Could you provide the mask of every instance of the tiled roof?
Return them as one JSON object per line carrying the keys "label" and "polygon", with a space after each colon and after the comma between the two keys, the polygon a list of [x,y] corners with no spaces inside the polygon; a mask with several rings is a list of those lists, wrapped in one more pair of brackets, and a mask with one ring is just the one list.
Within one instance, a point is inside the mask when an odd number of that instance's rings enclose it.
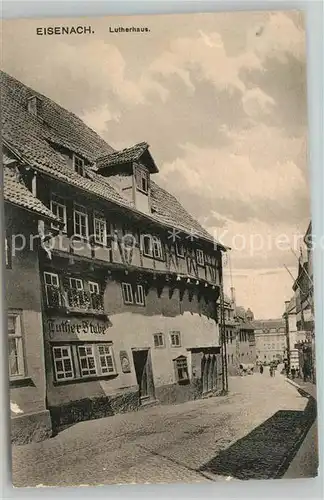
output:
{"label": "tiled roof", "polygon": [[253,323],[255,329],[259,329],[266,330],[283,328],[285,327],[285,323],[284,319],[278,319],[258,320],[254,320]]}
{"label": "tiled roof", "polygon": [[138,160],[149,147],[146,142],[142,142],[130,147],[126,148],[120,151],[114,151],[116,152],[106,154],[97,158],[96,165],[99,169],[103,166],[109,166],[126,163]]}
{"label": "tiled roof", "polygon": [[[118,157],[114,150],[100,137],[77,117],[48,98],[36,92],[5,73],[0,71],[2,110],[2,134],[3,138],[14,152],[20,156],[28,164],[42,172],[57,179],[123,207],[145,218],[158,224],[183,231],[194,238],[200,238],[215,243],[215,239],[183,208],[176,198],[152,181],[151,188],[152,214],[145,214],[136,209],[133,203],[123,196],[122,192],[109,182],[109,177],[104,177],[90,168],[86,169],[87,177],[82,177],[71,168],[66,158],[54,144],[64,147],[82,156],[93,164],[98,158],[105,158],[110,155],[114,158]],[[27,110],[28,98],[36,95],[42,99],[42,120],[34,116]],[[142,143],[134,147],[127,149],[128,153],[119,152],[120,157],[129,153],[140,155],[147,143]]]}
{"label": "tiled roof", "polygon": [[3,174],[3,193],[5,201],[26,209],[53,221],[58,221],[55,215],[37,198],[30,192],[22,181],[20,181],[14,169],[4,167]]}

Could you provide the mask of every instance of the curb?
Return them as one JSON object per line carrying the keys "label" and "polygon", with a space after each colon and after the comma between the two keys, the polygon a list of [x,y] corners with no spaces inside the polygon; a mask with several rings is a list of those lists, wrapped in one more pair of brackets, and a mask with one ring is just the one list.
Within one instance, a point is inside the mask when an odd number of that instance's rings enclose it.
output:
{"label": "curb", "polygon": [[310,397],[316,400],[316,397],[315,397],[309,392],[304,388],[292,380],[286,377],[285,380],[287,382],[293,386],[297,388],[304,397]]}

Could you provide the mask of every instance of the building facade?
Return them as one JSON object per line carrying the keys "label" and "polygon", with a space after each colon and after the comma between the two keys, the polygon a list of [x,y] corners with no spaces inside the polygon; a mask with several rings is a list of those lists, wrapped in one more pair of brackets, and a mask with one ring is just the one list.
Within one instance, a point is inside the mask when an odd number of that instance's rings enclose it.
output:
{"label": "building facade", "polygon": [[228,374],[232,376],[239,375],[242,373],[242,365],[255,365],[256,361],[255,339],[253,321],[253,314],[248,308],[247,312],[243,307],[236,307],[234,298],[230,298],[225,295],[224,302],[225,330],[225,354]]}
{"label": "building facade", "polygon": [[[38,200],[34,198],[20,178],[15,157],[10,158],[3,156],[4,168],[3,177],[4,181],[5,223],[6,230],[5,239],[5,286],[6,308],[8,324],[8,352],[10,393],[11,431],[13,441],[20,444],[24,444],[30,440],[41,440],[51,435],[52,428],[50,414],[46,404],[46,387],[43,332],[42,321],[42,305],[41,282],[39,270],[39,250],[43,242],[38,234],[39,226],[45,221],[59,223],[55,216]],[[31,246],[30,235],[35,235]]]}
{"label": "building facade", "polygon": [[256,356],[259,364],[268,364],[272,361],[283,362],[287,354],[286,329],[284,319],[272,319],[268,320],[262,320],[254,321],[256,348]]}
{"label": "building facade", "polygon": [[[43,206],[48,216],[37,229],[42,244],[33,255],[37,301],[33,307],[36,311],[25,341],[37,346],[38,371],[43,382],[40,389],[43,410],[49,415],[53,432],[78,421],[110,415],[135,409],[144,404],[177,402],[222,392],[224,377],[216,302],[219,298],[224,247],[215,241],[184,209],[175,198],[156,184],[152,178],[158,169],[145,142],[120,151],[115,151],[73,114],[2,72],[3,123],[4,151],[9,164],[14,161],[20,183],[33,199]],[[20,271],[12,262],[16,280],[12,284],[18,291],[31,284],[31,278],[18,278]],[[8,292],[11,308],[24,310],[28,307]],[[24,362],[29,363],[30,352],[24,349]],[[18,221],[27,229],[24,216]],[[26,328],[24,318],[22,312],[22,328]],[[20,227],[13,226],[12,230],[15,234]],[[32,407],[34,398],[29,396],[29,402]]]}
{"label": "building facade", "polygon": [[313,253],[312,230],[312,224],[310,222],[304,237],[304,241],[307,252],[307,257],[304,257],[302,251],[299,258],[298,267],[298,275],[294,283],[293,288],[296,304],[296,323],[298,335],[298,339],[295,348],[298,349],[299,357],[299,367],[301,374],[305,379],[313,381],[315,384],[316,378],[315,338],[314,294],[313,275]]}

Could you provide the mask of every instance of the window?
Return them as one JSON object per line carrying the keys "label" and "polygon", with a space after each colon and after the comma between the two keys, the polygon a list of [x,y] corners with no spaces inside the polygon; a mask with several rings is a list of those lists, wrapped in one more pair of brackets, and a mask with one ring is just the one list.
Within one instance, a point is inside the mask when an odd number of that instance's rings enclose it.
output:
{"label": "window", "polygon": [[89,288],[90,294],[98,294],[100,293],[99,284],[95,282],[89,281]]}
{"label": "window", "polygon": [[162,247],[160,239],[156,237],[153,237],[153,254],[155,258],[162,259],[163,257],[162,251]]}
{"label": "window", "polygon": [[76,290],[83,290],[83,283],[81,279],[75,278],[71,278],[69,279],[70,287],[71,289]]}
{"label": "window", "polygon": [[100,288],[99,284],[96,282],[89,281],[90,304],[90,308],[97,311],[104,311],[103,297]]}
{"label": "window", "polygon": [[45,293],[47,305],[51,307],[57,307],[61,305],[61,295],[58,275],[54,273],[48,272],[44,272]]}
{"label": "window", "polygon": [[86,345],[82,346],[78,345],[78,355],[79,359],[81,376],[89,376],[97,374],[94,352],[94,345]]}
{"label": "window", "polygon": [[144,293],[143,286],[141,285],[137,285],[135,292],[135,303],[138,305],[145,305]]}
{"label": "window", "polygon": [[122,287],[123,299],[125,304],[133,304],[145,306],[145,301],[144,290],[142,285],[133,285],[129,283],[122,283]]}
{"label": "window", "polygon": [[148,193],[149,183],[148,176],[148,172],[145,170],[137,167],[136,170],[135,174],[136,182],[136,186],[138,190],[146,194]]}
{"label": "window", "polygon": [[88,237],[88,217],[86,209],[83,206],[75,204],[74,209],[74,232],[76,236],[78,236],[86,238]]}
{"label": "window", "polygon": [[163,256],[161,240],[158,237],[150,235],[142,235],[141,242],[141,247],[144,254],[144,255],[160,259],[163,259]]}
{"label": "window", "polygon": [[133,294],[132,287],[130,283],[122,283],[122,287],[123,299],[125,304],[132,304],[133,302]]}
{"label": "window", "polygon": [[164,347],[164,337],[163,333],[158,333],[153,335],[154,343],[154,347],[156,348],[160,347]]}
{"label": "window", "polygon": [[107,243],[107,236],[106,221],[104,217],[98,214],[94,214],[94,236],[95,242],[104,245],[108,244]]}
{"label": "window", "polygon": [[75,172],[82,176],[84,176],[84,160],[76,155],[73,155],[73,160],[74,168]]}
{"label": "window", "polygon": [[184,246],[182,244],[178,243],[176,243],[176,255],[179,257],[183,258],[185,257],[185,253]]}
{"label": "window", "polygon": [[142,252],[143,250],[144,255],[152,257],[153,256],[152,239],[151,235],[142,235],[141,242]]}
{"label": "window", "polygon": [[175,365],[176,371],[177,381],[180,382],[188,381],[189,379],[188,367],[187,362],[187,358],[181,356],[175,360]]}
{"label": "window", "polygon": [[180,347],[181,345],[181,343],[180,332],[176,331],[172,331],[170,334],[171,344],[172,347]]}
{"label": "window", "polygon": [[[51,209],[52,213],[63,223],[62,231],[66,232],[67,230],[67,216],[66,207],[63,199],[55,195],[53,195],[51,201]],[[58,228],[58,224],[52,223],[52,227],[57,228]]]}
{"label": "window", "polygon": [[100,365],[102,374],[111,373],[116,373],[116,371],[113,357],[112,352],[111,346],[105,344],[103,345],[99,345],[98,348]]}
{"label": "window", "polygon": [[9,365],[9,373],[10,379],[15,379],[20,378],[25,376],[25,368],[23,348],[23,344],[21,326],[21,316],[18,314],[8,314],[8,343]]}
{"label": "window", "polygon": [[56,380],[68,380],[74,378],[74,372],[71,353],[71,346],[57,346],[53,347],[53,351],[54,367]]}
{"label": "window", "polygon": [[197,249],[196,252],[197,261],[198,265],[204,266],[205,264],[204,258],[204,254],[202,250],[201,249]]}

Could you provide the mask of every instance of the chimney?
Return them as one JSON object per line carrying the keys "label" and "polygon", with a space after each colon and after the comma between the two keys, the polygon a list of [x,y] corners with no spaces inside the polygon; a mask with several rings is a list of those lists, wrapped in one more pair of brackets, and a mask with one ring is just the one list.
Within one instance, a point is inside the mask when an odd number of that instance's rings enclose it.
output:
{"label": "chimney", "polygon": [[28,112],[37,117],[38,118],[42,118],[42,101],[38,96],[34,95],[28,98]]}

